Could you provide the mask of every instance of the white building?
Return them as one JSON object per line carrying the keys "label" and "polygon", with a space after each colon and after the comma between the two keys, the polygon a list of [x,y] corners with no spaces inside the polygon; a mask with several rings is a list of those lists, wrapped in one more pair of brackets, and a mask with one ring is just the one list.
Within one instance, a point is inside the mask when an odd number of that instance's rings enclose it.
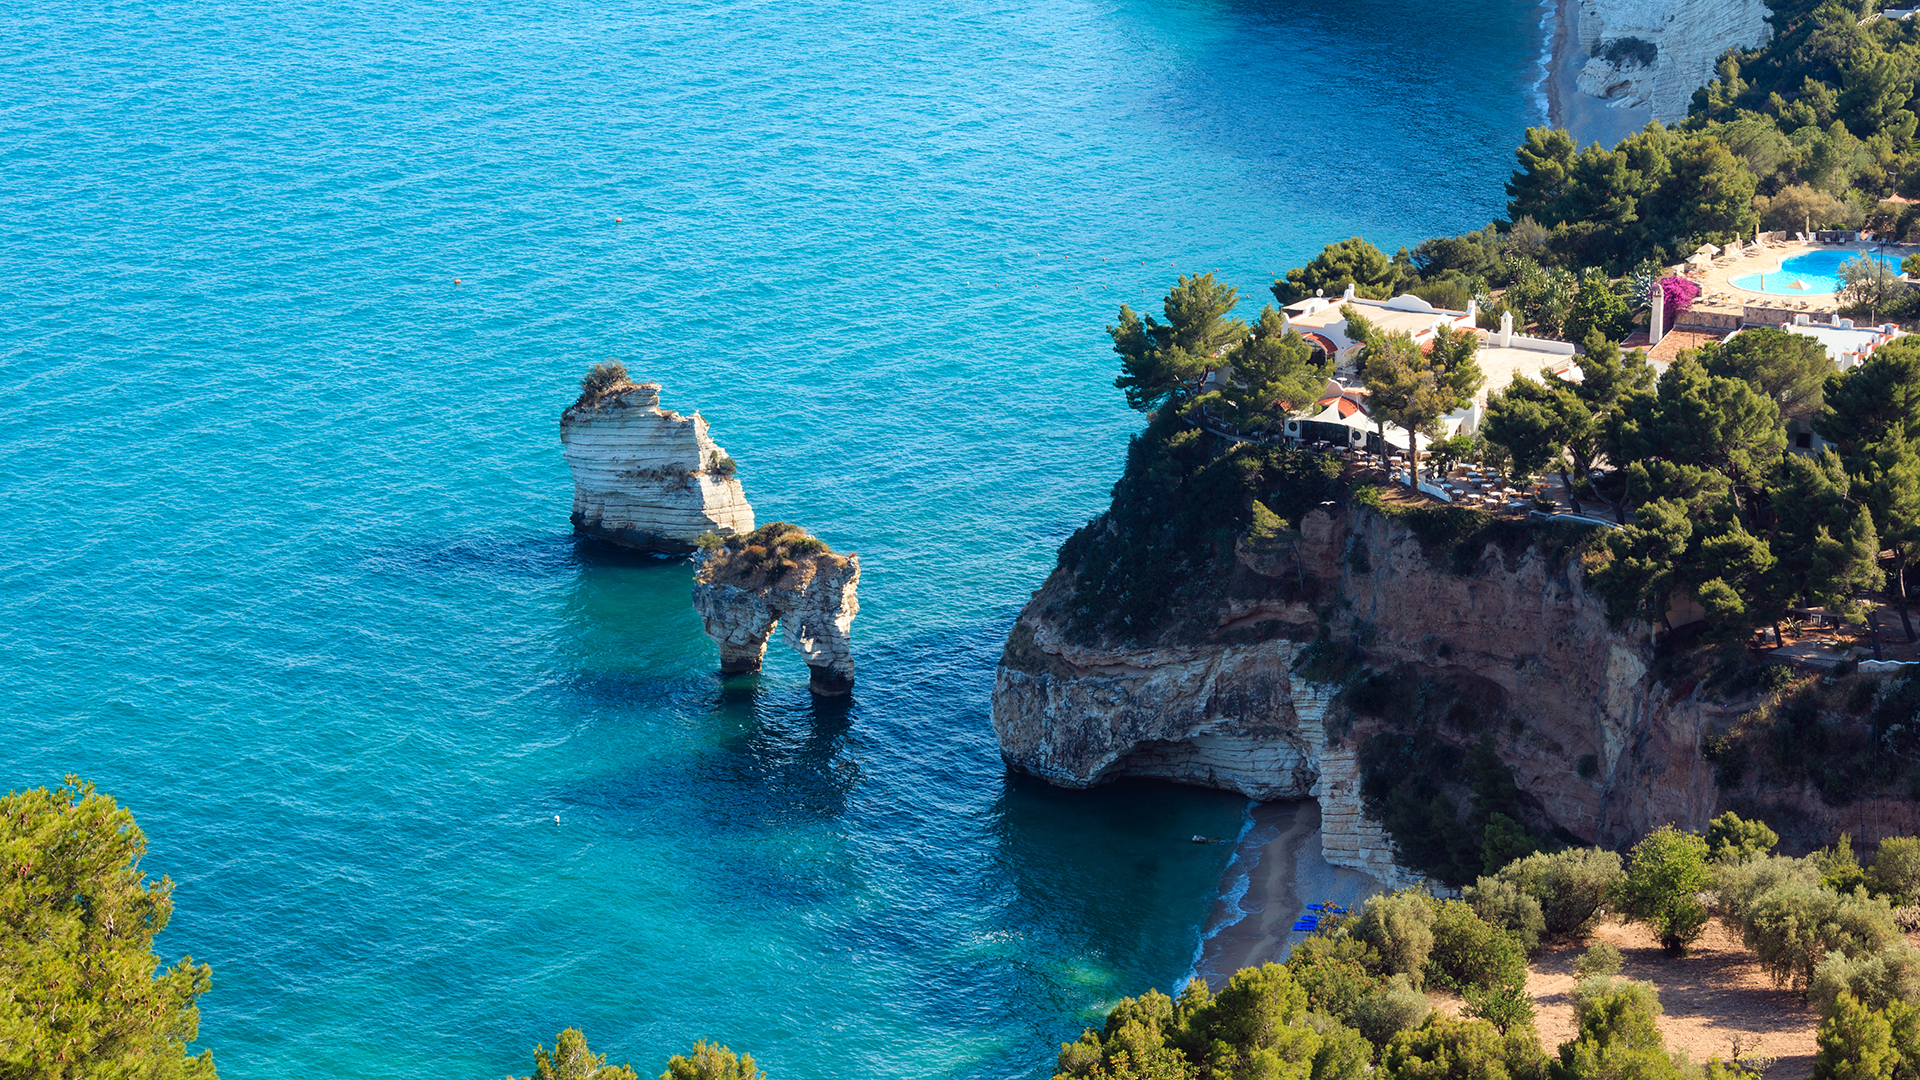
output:
{"label": "white building", "polygon": [[[1489,395],[1501,391],[1517,377],[1538,379],[1543,371],[1576,383],[1583,378],[1574,344],[1515,334],[1511,314],[1503,313],[1499,331],[1483,331],[1457,320],[1468,313],[1435,309],[1411,295],[1389,301],[1360,301],[1371,307],[1362,316],[1373,322],[1377,313],[1401,317],[1392,330],[1414,333],[1410,326],[1425,327],[1417,342],[1430,343],[1435,329],[1442,323],[1467,328],[1481,337],[1476,359],[1485,380],[1471,405],[1439,419],[1443,438],[1476,433]],[[1358,447],[1373,445],[1367,438],[1380,430],[1368,407],[1366,390],[1336,378],[1330,379],[1312,414],[1287,422],[1287,434],[1295,438]],[[1344,334],[1345,322],[1334,305],[1334,318],[1318,324],[1316,332],[1347,342],[1341,350],[1351,357],[1355,344]],[[1405,448],[1409,435],[1396,425],[1386,425],[1386,438],[1393,447]],[[1426,307],[1392,306],[1409,299]],[[1423,451],[1430,440],[1422,434],[1418,437]],[[1310,315],[1326,310],[1315,306]],[[1384,317],[1375,326],[1389,325]]]}
{"label": "white building", "polygon": [[1300,332],[1308,341],[1329,354],[1335,363],[1336,372],[1350,376],[1354,370],[1359,344],[1347,334],[1346,320],[1340,309],[1349,304],[1378,331],[1385,333],[1407,333],[1418,345],[1428,345],[1439,327],[1444,325],[1473,330],[1478,310],[1472,301],[1465,312],[1437,308],[1418,296],[1404,294],[1385,301],[1359,298],[1350,284],[1341,298],[1312,297],[1286,306],[1282,313],[1287,326]]}
{"label": "white building", "polygon": [[1820,342],[1838,369],[1843,371],[1858,366],[1878,347],[1904,335],[1895,324],[1888,323],[1877,326],[1855,326],[1852,320],[1835,317],[1828,323],[1813,323],[1807,315],[1797,315],[1792,322],[1781,325],[1781,329],[1787,332],[1812,338]]}

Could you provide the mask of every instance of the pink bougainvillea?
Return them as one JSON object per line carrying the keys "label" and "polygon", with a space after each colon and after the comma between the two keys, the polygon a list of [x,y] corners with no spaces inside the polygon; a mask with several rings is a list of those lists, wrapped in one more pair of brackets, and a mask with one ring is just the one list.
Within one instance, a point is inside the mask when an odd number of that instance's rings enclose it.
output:
{"label": "pink bougainvillea", "polygon": [[1665,326],[1672,328],[1678,315],[1688,310],[1701,291],[1697,283],[1687,278],[1675,276],[1662,279],[1659,283],[1665,300],[1663,320]]}

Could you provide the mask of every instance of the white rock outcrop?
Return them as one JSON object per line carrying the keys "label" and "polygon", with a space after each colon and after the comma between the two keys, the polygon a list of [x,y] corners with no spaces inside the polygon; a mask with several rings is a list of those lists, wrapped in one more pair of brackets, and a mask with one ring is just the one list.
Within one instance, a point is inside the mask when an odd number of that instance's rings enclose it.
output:
{"label": "white rock outcrop", "polygon": [[756,531],[701,553],[691,599],[706,632],[719,648],[723,675],[751,673],[760,670],[768,639],[777,623],[788,646],[799,652],[810,668],[810,686],[817,695],[836,696],[850,693],[855,672],[850,646],[851,625],[859,610],[857,588],[861,569],[857,554],[838,555],[796,526],[776,522]]}
{"label": "white rock outcrop", "polygon": [[[1770,36],[1767,5],[1761,0],[1581,0],[1578,23],[1580,49],[1590,57],[1576,79],[1578,90],[1596,97],[1651,107],[1653,118],[1667,125],[1686,117],[1695,90],[1713,80],[1718,59],[1731,48],[1750,49],[1766,44]],[[1637,40],[1653,47],[1654,55],[1649,64],[1634,57]]]}
{"label": "white rock outcrop", "polygon": [[669,555],[693,552],[696,539],[709,531],[729,535],[753,531],[754,517],[728,455],[710,439],[706,422],[698,413],[688,417],[659,408],[660,385],[647,383],[616,388],[591,401],[576,402],[561,418],[561,442],[575,484],[571,518],[576,531],[627,547]]}

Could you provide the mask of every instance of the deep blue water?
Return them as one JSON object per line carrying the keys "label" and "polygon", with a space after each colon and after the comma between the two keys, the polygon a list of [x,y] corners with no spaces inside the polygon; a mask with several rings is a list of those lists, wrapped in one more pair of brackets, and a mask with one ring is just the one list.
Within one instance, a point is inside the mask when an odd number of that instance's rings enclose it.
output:
{"label": "deep blue water", "polygon": [[[1272,276],[1352,233],[1395,246],[1498,217],[1511,147],[1534,121],[1538,10],[1530,0],[1234,2],[579,3],[54,3],[12,8],[0,25],[0,785],[34,787],[78,771],[131,805],[152,841],[147,867],[177,881],[177,912],[159,947],[213,964],[201,1035],[227,1078],[501,1076],[566,1024],[647,1075],[699,1036],[753,1051],[776,1079],[1044,1076],[1057,1045],[1119,996],[1173,983],[1189,966],[1227,851],[1183,841],[1239,828],[1240,799],[1149,785],[1064,794],[1005,777],[987,723],[991,673],[1007,626],[1069,532],[1101,507],[1136,419],[1119,401],[1103,329],[1120,301],[1152,302],[1179,271],[1217,269],[1257,306]],[[566,535],[570,491],[555,424],[584,368],[612,356],[665,383],[666,405],[707,415],[764,521],[796,519],[864,560],[852,704],[812,703],[800,663],[777,649],[758,684],[722,686],[688,603],[689,567],[581,547]]]}

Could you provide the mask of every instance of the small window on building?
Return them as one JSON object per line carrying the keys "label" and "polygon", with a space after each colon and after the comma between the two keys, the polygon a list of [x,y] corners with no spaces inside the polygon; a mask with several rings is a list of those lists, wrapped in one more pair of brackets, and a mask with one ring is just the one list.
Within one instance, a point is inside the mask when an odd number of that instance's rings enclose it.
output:
{"label": "small window on building", "polygon": [[1795,436],[1795,444],[1798,449],[1811,449],[1811,444],[1812,434],[1809,432],[1798,432]]}

